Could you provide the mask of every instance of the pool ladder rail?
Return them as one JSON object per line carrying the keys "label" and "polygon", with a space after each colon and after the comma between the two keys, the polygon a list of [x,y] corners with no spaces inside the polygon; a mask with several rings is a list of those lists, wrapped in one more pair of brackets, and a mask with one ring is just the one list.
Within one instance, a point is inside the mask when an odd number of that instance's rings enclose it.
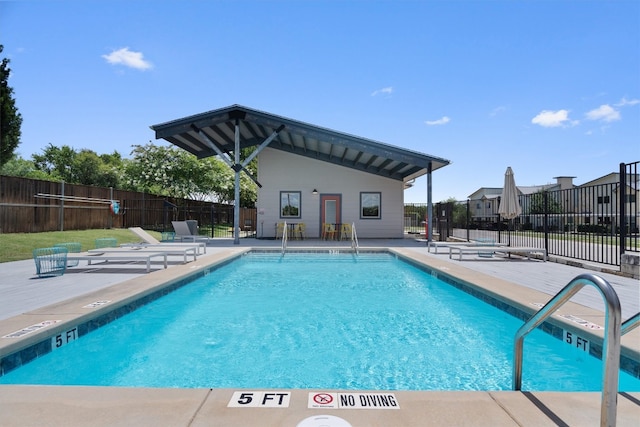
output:
{"label": "pool ladder rail", "polygon": [[282,239],[282,256],[284,256],[287,246],[288,234],[287,229],[288,229],[286,221],[285,221],[283,226]]}
{"label": "pool ladder rail", "polygon": [[640,326],[640,311],[633,316],[622,323],[621,328],[621,336],[622,336],[639,326]]}
{"label": "pool ladder rail", "polygon": [[359,246],[355,225],[355,223],[352,223],[351,228],[351,246],[353,251],[357,254],[359,253]]}
{"label": "pool ladder rail", "polygon": [[619,378],[621,336],[634,329],[640,325],[640,312],[636,314],[621,324],[621,308],[619,299],[614,289],[604,278],[591,274],[583,274],[576,277],[570,282],[544,306],[523,325],[515,334],[514,346],[513,390],[521,390],[524,339],[527,334],[539,326],[561,306],[586,285],[595,286],[603,297],[605,304],[605,326],[603,347],[605,351],[602,357],[603,365],[603,382],[600,427],[612,427],[616,425],[617,407],[617,398]]}
{"label": "pool ladder rail", "polygon": [[[359,254],[359,245],[356,231],[355,227],[355,223],[352,223],[351,232],[351,247],[353,251],[357,254]],[[288,236],[288,229],[286,221],[284,223],[282,235],[281,253],[283,257],[286,252],[287,248]]]}

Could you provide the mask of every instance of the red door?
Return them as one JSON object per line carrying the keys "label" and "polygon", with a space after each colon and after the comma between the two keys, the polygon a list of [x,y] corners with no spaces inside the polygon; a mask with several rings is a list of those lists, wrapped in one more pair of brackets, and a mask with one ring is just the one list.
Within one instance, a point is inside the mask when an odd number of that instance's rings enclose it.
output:
{"label": "red door", "polygon": [[338,227],[341,222],[341,194],[324,194],[320,196],[321,213],[320,211],[320,225],[321,227],[320,234],[322,234],[322,225],[326,223],[337,224],[336,227]]}

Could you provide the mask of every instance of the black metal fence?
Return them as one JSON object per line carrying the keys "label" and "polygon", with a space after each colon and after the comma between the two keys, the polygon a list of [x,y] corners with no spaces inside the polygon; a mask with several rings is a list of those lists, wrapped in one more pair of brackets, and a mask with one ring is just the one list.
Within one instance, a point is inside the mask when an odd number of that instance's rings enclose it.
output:
{"label": "black metal fence", "polygon": [[639,223],[640,213],[638,201],[640,181],[638,173],[638,166],[640,162],[636,162],[628,164],[620,163],[620,186],[625,189],[621,191],[624,196],[619,199],[620,205],[619,211],[623,213],[622,219],[624,224],[620,231],[621,247],[621,252],[640,252],[639,237]]}
{"label": "black metal fence", "polygon": [[[466,241],[480,239],[489,239],[512,246],[521,246],[545,248],[548,254],[612,265],[620,265],[621,254],[627,252],[640,252],[639,237],[638,182],[638,162],[620,165],[620,173],[607,176],[609,182],[563,190],[539,192],[519,195],[522,214],[509,222],[498,215],[500,196],[486,196],[481,199],[434,204],[432,222],[434,239],[443,241],[454,238]],[[405,227],[408,233],[425,232],[424,224],[427,208],[426,204],[405,206]],[[413,218],[420,216],[421,223],[418,227]]]}

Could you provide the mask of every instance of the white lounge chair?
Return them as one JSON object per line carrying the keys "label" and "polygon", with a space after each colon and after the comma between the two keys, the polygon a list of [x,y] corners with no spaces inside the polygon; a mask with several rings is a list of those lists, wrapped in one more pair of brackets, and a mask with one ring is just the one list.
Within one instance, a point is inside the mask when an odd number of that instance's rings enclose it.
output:
{"label": "white lounge chair", "polygon": [[113,248],[105,248],[89,250],[90,254],[96,253],[101,254],[118,254],[123,255],[139,253],[165,253],[166,255],[183,256],[184,260],[184,264],[188,262],[188,257],[192,256],[195,262],[198,252],[198,247],[194,245],[188,246],[189,245],[181,246],[157,245],[144,245],[142,246],[132,246]]}
{"label": "white lounge chair", "polygon": [[154,258],[162,258],[165,270],[167,267],[167,253],[159,252],[152,252],[134,253],[132,250],[132,253],[95,252],[73,253],[67,256],[67,260],[76,261],[84,260],[88,261],[88,265],[93,265],[92,262],[101,261],[107,263],[111,261],[119,261],[127,263],[134,261],[141,261],[146,262],[146,271],[151,272],[151,260]]}
{"label": "white lounge chair", "polygon": [[209,237],[192,234],[191,230],[188,225],[186,221],[171,221],[175,232],[175,238],[181,241],[185,241],[198,242],[196,241],[205,242],[211,240]]}
{"label": "white lounge chair", "polygon": [[122,247],[136,247],[157,248],[161,251],[163,247],[181,247],[185,248],[196,247],[198,256],[199,255],[206,252],[206,242],[204,241],[188,243],[176,242],[162,242],[157,239],[146,231],[139,227],[130,227],[129,230],[141,239],[141,243],[130,243],[119,245]]}
{"label": "white lounge chair", "polygon": [[531,260],[532,254],[541,254],[543,261],[547,262],[547,252],[544,248],[526,247],[489,246],[463,246],[453,247],[449,247],[449,259],[453,258],[454,253],[458,253],[458,258],[461,262],[464,254],[476,254],[482,257],[481,253],[485,254],[490,252],[492,253],[503,253],[511,258],[511,254],[526,255],[528,260]]}

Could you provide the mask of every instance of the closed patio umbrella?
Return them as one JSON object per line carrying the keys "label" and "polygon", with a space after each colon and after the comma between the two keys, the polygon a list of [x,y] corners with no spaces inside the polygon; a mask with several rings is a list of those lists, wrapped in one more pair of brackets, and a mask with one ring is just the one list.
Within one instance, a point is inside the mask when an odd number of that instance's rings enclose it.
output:
{"label": "closed patio umbrella", "polygon": [[500,216],[506,219],[512,219],[520,215],[522,211],[518,198],[518,195],[513,172],[510,166],[508,167],[505,174],[505,179],[498,211]]}
{"label": "closed patio umbrella", "polygon": [[[505,219],[511,220],[517,217],[523,212],[518,199],[518,194],[512,169],[508,167],[505,173],[505,179],[498,210],[498,214]],[[509,241],[510,239],[510,233],[509,235]]]}

